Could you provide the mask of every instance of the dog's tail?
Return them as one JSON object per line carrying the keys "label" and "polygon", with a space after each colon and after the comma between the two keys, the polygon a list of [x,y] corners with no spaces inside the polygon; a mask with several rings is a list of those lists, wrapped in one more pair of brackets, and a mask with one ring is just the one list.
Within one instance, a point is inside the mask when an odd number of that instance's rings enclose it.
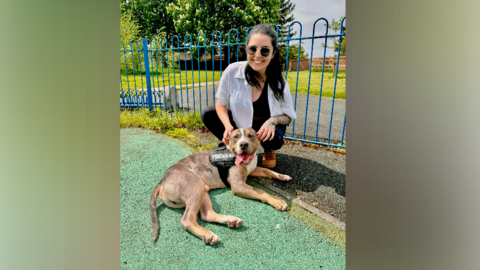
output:
{"label": "dog's tail", "polygon": [[150,204],[151,219],[153,227],[153,234],[152,236],[154,246],[156,241],[157,240],[159,231],[159,227],[157,213],[156,201],[159,194],[160,188],[160,183],[153,191],[151,195]]}

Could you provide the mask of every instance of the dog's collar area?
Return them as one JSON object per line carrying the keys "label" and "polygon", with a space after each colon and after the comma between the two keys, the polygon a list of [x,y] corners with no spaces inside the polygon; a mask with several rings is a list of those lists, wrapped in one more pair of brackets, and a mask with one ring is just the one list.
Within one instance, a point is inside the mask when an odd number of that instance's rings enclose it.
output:
{"label": "dog's collar area", "polygon": [[221,142],[217,145],[217,149],[221,150],[225,150],[226,148],[226,147],[225,143]]}

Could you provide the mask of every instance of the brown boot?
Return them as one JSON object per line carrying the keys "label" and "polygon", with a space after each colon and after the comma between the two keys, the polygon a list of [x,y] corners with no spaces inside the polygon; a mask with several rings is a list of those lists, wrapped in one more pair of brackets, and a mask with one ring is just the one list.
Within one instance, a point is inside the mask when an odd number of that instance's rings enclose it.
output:
{"label": "brown boot", "polygon": [[277,165],[276,164],[275,150],[264,150],[264,155],[262,161],[262,166],[268,168],[272,169],[273,168]]}

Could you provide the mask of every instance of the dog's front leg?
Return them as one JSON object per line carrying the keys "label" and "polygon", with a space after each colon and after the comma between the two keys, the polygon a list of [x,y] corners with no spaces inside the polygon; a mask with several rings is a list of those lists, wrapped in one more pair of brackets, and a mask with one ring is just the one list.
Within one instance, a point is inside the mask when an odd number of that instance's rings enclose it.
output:
{"label": "dog's front leg", "polygon": [[271,170],[261,167],[257,167],[248,175],[255,177],[263,177],[274,178],[283,181],[287,181],[291,180],[291,177],[287,175],[280,174]]}
{"label": "dog's front leg", "polygon": [[248,170],[243,166],[236,166],[230,169],[229,174],[228,180],[231,186],[231,190],[234,195],[246,198],[259,200],[265,203],[265,202],[271,205],[279,211],[283,211],[288,210],[288,206],[286,202],[282,199],[276,196],[271,195],[264,191],[250,186],[245,183],[247,176]]}

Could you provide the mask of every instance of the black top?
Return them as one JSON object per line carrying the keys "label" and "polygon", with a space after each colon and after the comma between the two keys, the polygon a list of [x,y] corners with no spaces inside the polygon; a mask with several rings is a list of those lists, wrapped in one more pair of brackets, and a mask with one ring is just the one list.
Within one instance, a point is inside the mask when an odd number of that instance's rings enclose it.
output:
{"label": "black top", "polygon": [[255,121],[259,121],[263,122],[270,118],[270,112],[268,98],[268,84],[269,83],[265,82],[262,92],[259,98],[254,102],[253,103],[253,120]]}

